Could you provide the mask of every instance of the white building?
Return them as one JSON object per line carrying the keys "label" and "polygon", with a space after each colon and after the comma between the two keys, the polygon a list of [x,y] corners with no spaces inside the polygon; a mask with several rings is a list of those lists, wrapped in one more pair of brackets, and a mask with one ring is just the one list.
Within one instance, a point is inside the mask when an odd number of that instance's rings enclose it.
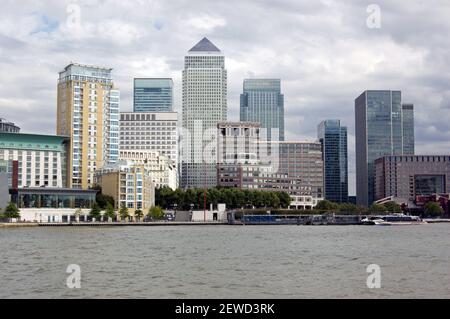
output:
{"label": "white building", "polygon": [[184,60],[182,99],[182,117],[183,137],[181,157],[181,188],[199,188],[216,186],[216,147],[217,123],[226,121],[227,117],[227,72],[225,68],[225,58],[221,51],[205,37],[190,50]]}
{"label": "white building", "polygon": [[177,188],[177,170],[176,165],[173,165],[170,159],[166,156],[161,155],[157,152],[146,150],[119,150],[119,160],[133,161],[135,164],[144,165],[146,169],[150,172],[152,180],[156,188],[167,186],[174,190]]}
{"label": "white building", "polygon": [[[143,113],[127,112],[120,113],[120,151],[150,151],[169,158],[169,167],[174,168],[176,173],[178,170],[178,134],[177,130],[178,118],[178,112],[147,112]],[[174,184],[178,185],[177,180]]]}
{"label": "white building", "polygon": [[67,175],[67,155],[69,144],[69,139],[64,136],[44,135],[17,133],[0,133],[0,161],[7,161],[6,170],[8,173],[9,179],[8,183],[10,187],[18,188],[27,187],[64,187],[68,184]]}

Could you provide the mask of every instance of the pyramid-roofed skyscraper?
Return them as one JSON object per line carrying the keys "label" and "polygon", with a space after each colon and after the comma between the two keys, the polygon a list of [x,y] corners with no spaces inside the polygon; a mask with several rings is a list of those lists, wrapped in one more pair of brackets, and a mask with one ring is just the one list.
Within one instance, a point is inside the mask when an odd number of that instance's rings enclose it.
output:
{"label": "pyramid-roofed skyscraper", "polygon": [[215,187],[217,183],[216,164],[216,154],[214,150],[206,151],[214,144],[217,124],[227,120],[227,72],[225,68],[225,58],[219,48],[206,38],[204,38],[190,49],[185,57],[185,64],[182,76],[183,80],[182,99],[182,123],[183,129],[181,159],[181,188],[194,188]]}

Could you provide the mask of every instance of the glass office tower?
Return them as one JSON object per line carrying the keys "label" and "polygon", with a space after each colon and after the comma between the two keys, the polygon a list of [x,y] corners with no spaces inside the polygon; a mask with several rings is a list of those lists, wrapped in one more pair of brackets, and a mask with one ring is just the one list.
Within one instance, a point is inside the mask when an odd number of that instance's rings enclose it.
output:
{"label": "glass office tower", "polygon": [[414,104],[403,104],[402,107],[403,134],[403,150],[405,155],[415,155],[415,146],[414,123]]}
{"label": "glass office tower", "polygon": [[402,155],[404,152],[404,141],[410,139],[411,131],[403,129],[403,110],[401,102],[401,91],[379,90],[381,91],[364,91],[355,101],[355,122],[356,144],[356,180],[357,204],[365,206],[371,205],[374,200],[374,162],[376,159],[386,155]]}
{"label": "glass office tower", "polygon": [[171,112],[173,107],[173,81],[169,78],[134,78],[134,112]]}
{"label": "glass office tower", "polygon": [[[284,141],[284,96],[281,92],[281,83],[280,79],[245,79],[243,85],[243,94],[241,94],[240,103],[240,121],[260,122],[262,128],[267,130],[267,140],[270,141]],[[262,139],[266,139],[263,135]]]}
{"label": "glass office tower", "polygon": [[344,203],[348,202],[348,162],[347,139],[347,127],[341,126],[339,120],[325,120],[318,125],[318,137],[322,147],[322,157],[324,164],[324,176],[325,198],[330,201],[335,202]]}

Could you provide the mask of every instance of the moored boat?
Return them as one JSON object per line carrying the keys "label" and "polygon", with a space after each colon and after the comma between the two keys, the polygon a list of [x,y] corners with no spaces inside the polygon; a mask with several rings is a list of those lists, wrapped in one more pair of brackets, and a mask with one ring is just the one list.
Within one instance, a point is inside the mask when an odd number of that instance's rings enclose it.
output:
{"label": "moored boat", "polygon": [[373,216],[367,217],[361,220],[361,224],[366,225],[389,226],[394,225],[413,225],[426,224],[427,222],[422,220],[419,216],[413,216],[402,214],[391,214],[393,215],[377,216]]}

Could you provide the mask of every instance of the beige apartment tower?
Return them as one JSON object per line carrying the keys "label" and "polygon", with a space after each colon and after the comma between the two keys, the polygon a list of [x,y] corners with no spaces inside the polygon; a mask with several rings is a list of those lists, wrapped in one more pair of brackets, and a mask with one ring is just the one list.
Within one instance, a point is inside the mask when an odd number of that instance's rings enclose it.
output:
{"label": "beige apartment tower", "polygon": [[94,172],[105,164],[115,162],[118,158],[119,132],[119,107],[120,93],[114,87],[110,68],[99,67],[72,63],[59,73],[57,96],[57,134],[70,137],[70,145],[68,153],[68,187],[86,189],[94,184]]}

